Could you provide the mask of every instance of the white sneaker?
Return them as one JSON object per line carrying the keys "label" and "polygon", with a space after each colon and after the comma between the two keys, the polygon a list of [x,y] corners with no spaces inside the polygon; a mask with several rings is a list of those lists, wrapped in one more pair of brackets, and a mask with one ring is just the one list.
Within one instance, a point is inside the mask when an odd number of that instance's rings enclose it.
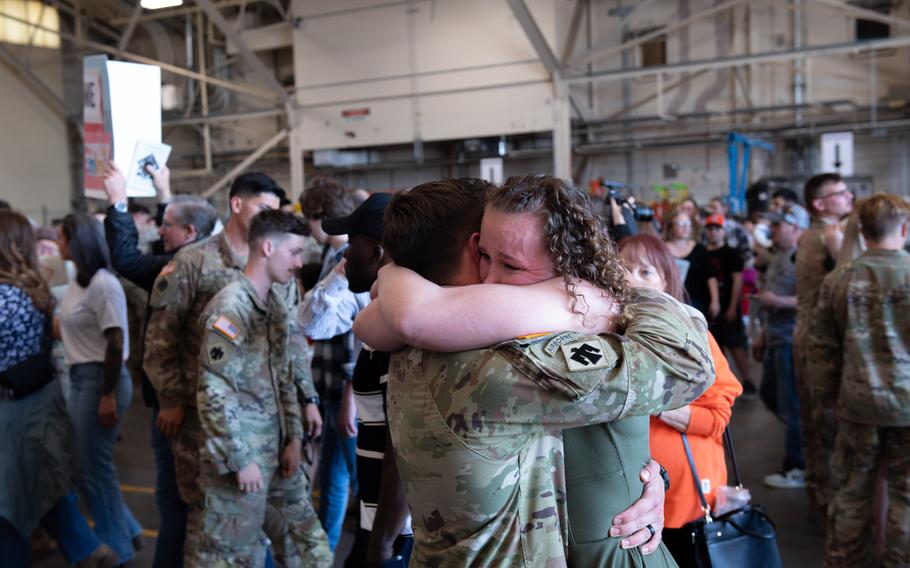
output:
{"label": "white sneaker", "polygon": [[785,472],[780,472],[768,475],[763,478],[763,484],[771,488],[782,489],[788,489],[803,488],[806,486],[804,469],[793,468]]}

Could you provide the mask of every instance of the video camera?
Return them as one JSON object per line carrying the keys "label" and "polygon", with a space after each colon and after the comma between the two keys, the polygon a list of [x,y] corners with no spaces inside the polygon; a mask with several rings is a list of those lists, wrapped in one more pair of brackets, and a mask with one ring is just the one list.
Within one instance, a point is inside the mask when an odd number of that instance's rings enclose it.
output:
{"label": "video camera", "polygon": [[633,196],[628,196],[623,194],[623,190],[627,190],[632,189],[626,184],[618,182],[601,180],[601,184],[606,190],[605,201],[613,200],[623,208],[625,217],[625,211],[629,212],[636,222],[649,222],[653,220],[654,216],[654,210],[650,207],[641,204],[636,201]]}

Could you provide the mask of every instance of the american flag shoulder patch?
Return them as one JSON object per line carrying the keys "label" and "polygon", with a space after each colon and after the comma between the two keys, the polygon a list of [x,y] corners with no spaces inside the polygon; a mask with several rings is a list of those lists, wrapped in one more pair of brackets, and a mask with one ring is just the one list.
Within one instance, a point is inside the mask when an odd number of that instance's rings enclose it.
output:
{"label": "american flag shoulder patch", "polygon": [[218,332],[229,340],[233,341],[239,334],[239,330],[226,316],[219,316],[211,325],[212,329]]}

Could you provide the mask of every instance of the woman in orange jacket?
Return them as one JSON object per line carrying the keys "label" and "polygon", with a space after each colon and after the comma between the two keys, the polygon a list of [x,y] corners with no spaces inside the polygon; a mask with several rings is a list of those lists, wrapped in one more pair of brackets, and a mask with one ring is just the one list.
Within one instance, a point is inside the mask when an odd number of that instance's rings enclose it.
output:
{"label": "woman in orange jacket", "polygon": [[[652,458],[662,465],[670,474],[671,486],[665,497],[665,511],[663,540],[680,567],[695,566],[693,538],[682,526],[704,515],[682,443],[681,433],[687,434],[703,491],[710,506],[714,506],[716,488],[727,483],[727,474],[722,435],[729,422],[735,398],[741,394],[742,386],[732,373],[720,348],[709,332],[708,337],[715,366],[715,382],[703,395],[689,405],[651,417],[650,444]],[[660,239],[648,234],[639,234],[620,241],[620,253],[628,268],[630,285],[645,287],[665,292],[683,301],[683,291],[677,266],[671,253]]]}

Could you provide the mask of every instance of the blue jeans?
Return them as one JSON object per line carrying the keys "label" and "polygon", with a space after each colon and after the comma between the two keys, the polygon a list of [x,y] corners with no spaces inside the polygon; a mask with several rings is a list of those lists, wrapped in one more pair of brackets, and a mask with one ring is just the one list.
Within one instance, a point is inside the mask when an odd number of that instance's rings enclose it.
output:
{"label": "blue jeans", "polygon": [[[48,511],[41,520],[41,525],[59,544],[67,564],[72,565],[86,559],[100,546],[101,542],[88,525],[78,507],[76,494],[72,492],[59,499],[52,509]],[[26,568],[31,566],[31,546],[29,538],[25,538],[13,527],[3,519],[0,519],[0,566],[21,567]]]}
{"label": "blue jeans", "polygon": [[337,430],[338,402],[332,401],[324,401],[323,433],[319,469],[320,488],[319,519],[328,537],[330,549],[334,551],[340,536],[347,508],[348,495],[352,484],[355,484],[354,491],[356,495],[356,437],[345,437]]}
{"label": "blue jeans", "polygon": [[132,397],[132,382],[124,366],[116,389],[118,424],[110,429],[99,425],[97,412],[103,381],[103,365],[99,363],[74,364],[70,370],[72,384],[69,405],[69,410],[75,426],[79,467],[79,488],[94,518],[96,535],[117,553],[122,564],[133,559],[135,552],[130,539],[141,534],[141,528],[123,501],[118,477],[113,458],[113,448]]}
{"label": "blue jeans", "polygon": [[766,348],[763,363],[763,374],[760,395],[767,407],[786,425],[784,471],[795,468],[804,469],[805,464],[800,443],[800,404],[796,386],[792,343],[783,343]]}
{"label": "blue jeans", "polygon": [[157,428],[156,423],[160,409],[155,407],[152,414],[151,440],[156,466],[156,476],[155,499],[158,510],[160,524],[153,565],[154,568],[181,568],[183,564],[183,548],[186,535],[187,513],[187,506],[180,497],[176,479],[174,456],[171,447],[171,441]]}

